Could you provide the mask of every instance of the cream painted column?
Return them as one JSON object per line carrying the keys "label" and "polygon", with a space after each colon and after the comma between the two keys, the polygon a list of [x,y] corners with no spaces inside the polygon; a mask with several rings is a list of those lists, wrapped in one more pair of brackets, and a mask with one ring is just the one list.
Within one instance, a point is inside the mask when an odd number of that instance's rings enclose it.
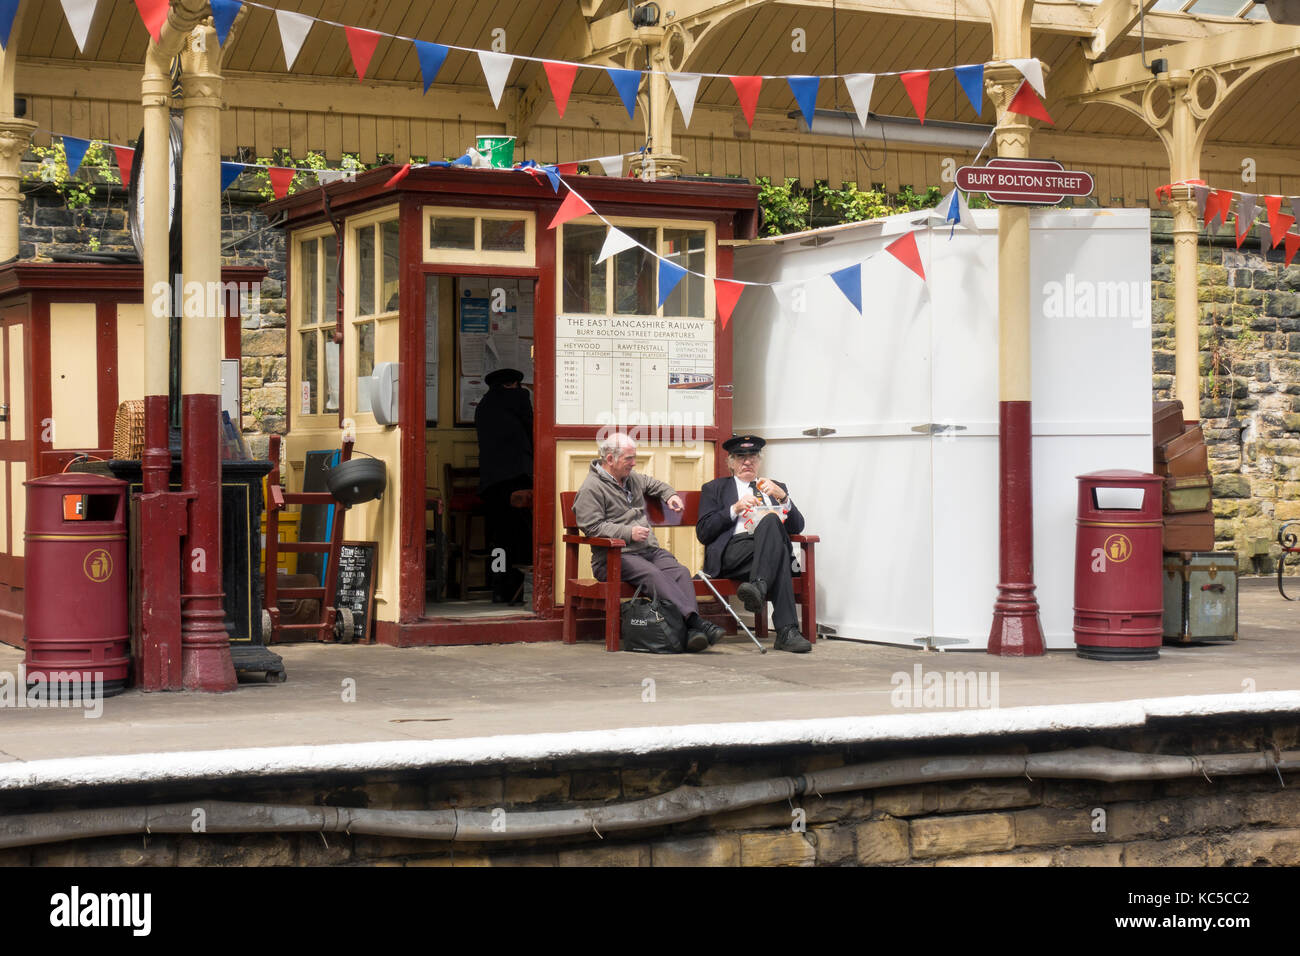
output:
{"label": "cream painted column", "polygon": [[[998,589],[987,652],[1002,656],[1039,656],[1045,652],[1033,573],[1032,377],[1031,372],[1029,210],[1023,206],[999,206],[998,254],[999,324],[999,566]],[[985,80],[999,120],[995,132],[998,158],[1028,158],[1030,129],[1028,119],[1006,109],[1024,79],[1017,68],[1001,64],[986,68]],[[1029,23],[1033,0],[988,0],[994,28],[994,58],[1002,60],[1031,57]]]}
{"label": "cream painted column", "polygon": [[33,4],[19,4],[11,30],[11,39],[7,50],[0,50],[0,261],[6,261],[19,255],[19,211],[21,202],[20,185],[20,165],[22,156],[28,151],[36,124],[30,120],[16,118],[13,114],[17,49],[26,12]]}
{"label": "cream painted column", "polygon": [[182,679],[186,690],[232,691],[237,685],[224,619],[221,543],[220,367],[224,320],[220,297],[221,238],[219,122],[222,103],[222,82],[219,70],[220,52],[214,28],[208,23],[191,30],[182,53],[184,215],[182,225],[183,314],[181,325],[182,430],[183,434],[182,485],[191,498],[189,525],[182,554]]}
{"label": "cream painted column", "polygon": [[[1175,354],[1174,397],[1182,401],[1184,421],[1200,421],[1199,328],[1199,303],[1197,250],[1199,231],[1194,194],[1190,186],[1174,187],[1168,206],[1174,214]],[[1191,71],[1177,71],[1161,75],[1158,82],[1169,89],[1170,101],[1169,133],[1165,140],[1170,159],[1171,181],[1180,182],[1200,178],[1198,124],[1193,114]],[[1144,110],[1151,111],[1149,96],[1144,98]]]}
{"label": "cream painted column", "polygon": [[643,27],[637,31],[636,38],[643,42],[650,71],[647,75],[646,100],[648,104],[647,125],[648,152],[631,161],[631,171],[645,179],[654,179],[679,176],[685,167],[685,157],[673,153],[673,125],[675,106],[666,74],[669,69],[667,33],[664,29]]}

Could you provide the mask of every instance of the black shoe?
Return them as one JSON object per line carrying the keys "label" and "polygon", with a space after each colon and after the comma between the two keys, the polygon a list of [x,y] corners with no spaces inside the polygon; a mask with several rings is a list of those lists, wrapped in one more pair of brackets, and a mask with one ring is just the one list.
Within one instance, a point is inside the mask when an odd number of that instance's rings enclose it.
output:
{"label": "black shoe", "polygon": [[709,646],[712,646],[719,642],[726,634],[725,629],[717,624],[701,618],[701,622],[698,626],[698,630],[703,632],[707,638]]}
{"label": "black shoe", "polygon": [[739,585],[737,592],[746,610],[757,615],[763,608],[766,602],[767,587],[765,581],[760,579],[751,582],[747,581]]}
{"label": "black shoe", "polygon": [[796,653],[806,653],[811,651],[812,645],[800,632],[797,625],[791,625],[781,630],[775,640],[774,645],[774,650]]}
{"label": "black shoe", "polygon": [[705,633],[699,630],[693,630],[688,633],[686,647],[687,652],[697,652],[705,650],[710,646],[710,642]]}

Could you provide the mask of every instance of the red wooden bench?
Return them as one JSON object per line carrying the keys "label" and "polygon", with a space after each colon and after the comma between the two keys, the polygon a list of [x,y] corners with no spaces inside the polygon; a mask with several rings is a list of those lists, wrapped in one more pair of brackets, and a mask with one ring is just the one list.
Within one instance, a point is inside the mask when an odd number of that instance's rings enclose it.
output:
{"label": "red wooden bench", "polygon": [[[578,527],[572,508],[577,492],[564,492],[560,495],[564,530],[562,538],[565,549],[564,570],[565,584],[563,636],[564,643],[576,643],[578,611],[594,609],[603,613],[606,649],[611,652],[620,650],[620,600],[634,596],[634,588],[622,581],[621,550],[627,543],[621,539],[584,536]],[[802,545],[804,570],[793,578],[794,596],[801,609],[802,631],[809,641],[816,642],[816,612],[814,546],[820,539],[817,535],[791,535],[791,540]],[[647,515],[653,527],[694,527],[698,522],[700,491],[679,492],[685,506],[683,512],[665,517],[663,506],[658,499],[646,497]],[[583,544],[607,548],[607,580],[602,582],[590,577],[578,578],[578,548]],[[724,598],[736,594],[739,582],[724,578],[713,578],[712,584]],[[758,637],[763,640],[768,630],[768,615],[766,609],[756,617]],[[713,598],[704,580],[694,579],[696,596]]]}

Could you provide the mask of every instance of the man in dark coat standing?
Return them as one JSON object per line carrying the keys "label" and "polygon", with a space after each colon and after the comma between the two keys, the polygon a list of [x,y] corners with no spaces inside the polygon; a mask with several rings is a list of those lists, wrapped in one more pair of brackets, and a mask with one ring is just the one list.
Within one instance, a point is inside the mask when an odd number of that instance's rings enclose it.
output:
{"label": "man in dark coat standing", "polygon": [[530,394],[521,384],[524,375],[518,370],[503,368],[489,373],[484,380],[490,389],[480,400],[474,414],[479,446],[480,497],[484,500],[489,551],[489,577],[495,603],[521,603],[525,574],[515,565],[531,563],[531,508],[511,507],[511,494],[533,486],[533,416]]}
{"label": "man in dark coat standing", "polygon": [[736,590],[748,612],[766,614],[766,601],[773,602],[773,623],[777,632],[773,649],[806,654],[812,645],[800,632],[791,576],[792,551],[789,535],[802,533],[805,521],[783,483],[759,476],[765,439],[752,435],[734,436],[723,444],[731,475],[708,482],[702,488],[696,534],[706,548],[703,571],[711,577],[721,576],[743,581]]}

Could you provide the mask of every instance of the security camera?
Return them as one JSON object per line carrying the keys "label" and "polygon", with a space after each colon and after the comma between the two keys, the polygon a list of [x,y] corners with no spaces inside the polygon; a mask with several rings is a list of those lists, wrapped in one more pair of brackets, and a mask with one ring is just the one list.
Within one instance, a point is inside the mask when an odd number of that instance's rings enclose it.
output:
{"label": "security camera", "polygon": [[634,28],[647,27],[652,27],[658,24],[660,17],[660,9],[658,5],[652,2],[634,6],[633,0],[629,0],[629,14]]}

